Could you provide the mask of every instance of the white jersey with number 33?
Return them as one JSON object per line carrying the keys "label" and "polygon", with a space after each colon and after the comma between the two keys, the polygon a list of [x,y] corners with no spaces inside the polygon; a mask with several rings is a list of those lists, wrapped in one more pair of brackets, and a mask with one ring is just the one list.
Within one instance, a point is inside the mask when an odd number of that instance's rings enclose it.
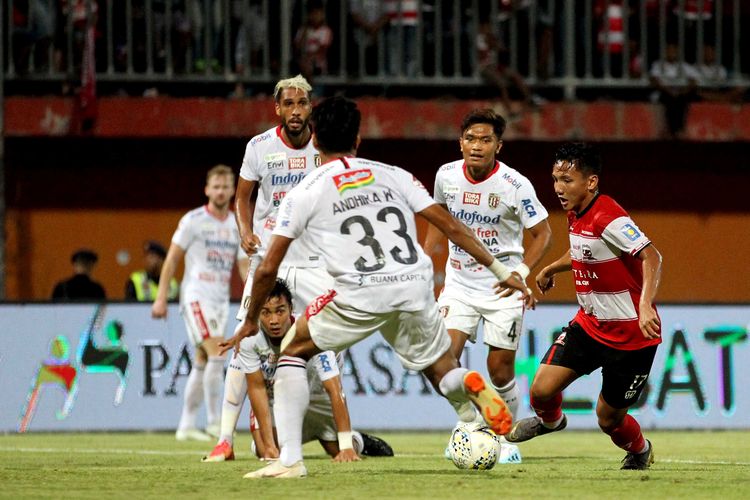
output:
{"label": "white jersey with number 33", "polygon": [[418,243],[414,213],[422,211],[435,203],[421,183],[411,174],[400,168],[358,158],[346,157],[329,162],[310,174],[284,198],[273,234],[296,239],[304,234],[323,255],[328,272],[335,278],[336,301],[338,305],[372,313],[389,312],[393,310],[412,311],[421,310],[434,300],[432,288],[432,264]]}

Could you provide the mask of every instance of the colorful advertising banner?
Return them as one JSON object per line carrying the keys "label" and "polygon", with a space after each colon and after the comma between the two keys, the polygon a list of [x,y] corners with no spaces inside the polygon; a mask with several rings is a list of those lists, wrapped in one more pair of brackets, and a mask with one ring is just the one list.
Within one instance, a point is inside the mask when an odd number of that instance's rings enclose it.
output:
{"label": "colorful advertising banner", "polygon": [[[170,306],[168,320],[152,320],[148,304],[0,305],[0,331],[3,339],[0,350],[0,430],[4,432],[111,430],[174,430],[180,415],[185,381],[191,369],[192,347],[188,342],[177,306]],[[725,429],[750,428],[750,375],[748,332],[750,306],[662,306],[663,342],[659,348],[644,393],[633,411],[644,428],[673,429]],[[354,427],[364,429],[450,429],[456,420],[452,409],[419,374],[404,370],[385,342],[377,334],[346,352],[343,379]],[[544,305],[526,315],[516,366],[519,382],[526,397],[522,416],[528,415],[528,386],[543,354],[576,311],[575,305]],[[594,410],[602,378],[598,370],[574,383],[564,394],[564,405],[570,428],[597,429]],[[461,361],[465,366],[485,372],[486,347],[480,343],[468,346]],[[243,429],[248,421],[243,415],[239,423]],[[235,326],[229,324],[227,336]]]}

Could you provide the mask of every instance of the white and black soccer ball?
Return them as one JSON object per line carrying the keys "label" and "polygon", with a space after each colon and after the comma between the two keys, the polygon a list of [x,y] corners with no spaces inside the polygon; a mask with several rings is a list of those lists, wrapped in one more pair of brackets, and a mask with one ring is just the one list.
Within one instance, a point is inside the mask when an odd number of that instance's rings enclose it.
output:
{"label": "white and black soccer ball", "polygon": [[453,431],[448,446],[448,453],[456,468],[463,469],[488,470],[493,468],[498,460],[498,454],[499,444],[497,436],[487,426],[477,423],[459,424]]}

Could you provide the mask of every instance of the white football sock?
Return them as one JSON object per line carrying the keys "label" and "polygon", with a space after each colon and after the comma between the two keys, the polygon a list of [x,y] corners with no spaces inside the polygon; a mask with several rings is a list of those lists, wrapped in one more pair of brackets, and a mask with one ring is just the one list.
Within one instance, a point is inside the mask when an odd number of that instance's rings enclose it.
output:
{"label": "white football sock", "polygon": [[353,429],[352,433],[353,449],[357,455],[361,456],[364,446],[364,442],[361,433]]}
{"label": "white football sock", "polygon": [[461,422],[469,422],[474,421],[476,414],[472,404],[467,397],[463,381],[464,376],[468,373],[468,369],[459,367],[453,369],[446,373],[439,383],[439,388],[441,392],[448,400],[458,415]]}
{"label": "white football sock", "polygon": [[226,441],[233,445],[233,435],[246,397],[247,389],[247,384],[245,374],[240,370],[234,367],[230,364],[226,374],[224,385],[224,394],[221,417],[221,426],[219,442]]}
{"label": "white football sock", "polygon": [[194,363],[185,386],[185,392],[182,413],[178,428],[180,430],[194,429],[196,426],[196,417],[204,398],[203,389],[204,366],[199,366]]}
{"label": "white football sock", "polygon": [[224,364],[224,358],[211,356],[208,360],[204,375],[204,394],[206,406],[207,420],[208,426],[214,426],[220,424],[221,412],[221,406],[224,376],[223,372]]}
{"label": "white football sock", "polygon": [[456,412],[459,418],[459,423],[467,423],[474,422],[483,423],[484,421],[479,413],[471,401],[466,401],[462,402],[453,400],[448,400]]}
{"label": "white football sock", "polygon": [[291,466],[302,459],[302,430],[304,418],[309,402],[309,389],[307,377],[306,362],[300,358],[288,356],[281,356],[276,369],[274,384],[274,405],[273,409],[280,449],[280,464],[287,466]]}
{"label": "white football sock", "polygon": [[502,387],[498,387],[493,384],[492,385],[503,399],[508,407],[512,415],[514,421],[516,420],[520,403],[521,397],[520,389],[514,378],[509,383]]}

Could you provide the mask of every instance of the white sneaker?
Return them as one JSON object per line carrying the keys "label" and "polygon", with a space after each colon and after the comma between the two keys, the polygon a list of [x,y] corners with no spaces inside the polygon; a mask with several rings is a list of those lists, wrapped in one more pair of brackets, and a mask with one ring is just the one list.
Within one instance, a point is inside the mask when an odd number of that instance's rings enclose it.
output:
{"label": "white sneaker", "polygon": [[303,461],[299,461],[289,467],[285,466],[278,460],[277,460],[258,470],[245,474],[243,478],[251,479],[260,478],[301,478],[307,476],[307,471]]}
{"label": "white sneaker", "polygon": [[522,457],[518,446],[510,443],[498,443],[498,459],[497,463],[502,464],[515,464],[522,463]]}
{"label": "white sneaker", "polygon": [[212,437],[204,432],[194,428],[192,429],[178,429],[175,434],[176,441],[204,441],[206,442],[213,441]]}

